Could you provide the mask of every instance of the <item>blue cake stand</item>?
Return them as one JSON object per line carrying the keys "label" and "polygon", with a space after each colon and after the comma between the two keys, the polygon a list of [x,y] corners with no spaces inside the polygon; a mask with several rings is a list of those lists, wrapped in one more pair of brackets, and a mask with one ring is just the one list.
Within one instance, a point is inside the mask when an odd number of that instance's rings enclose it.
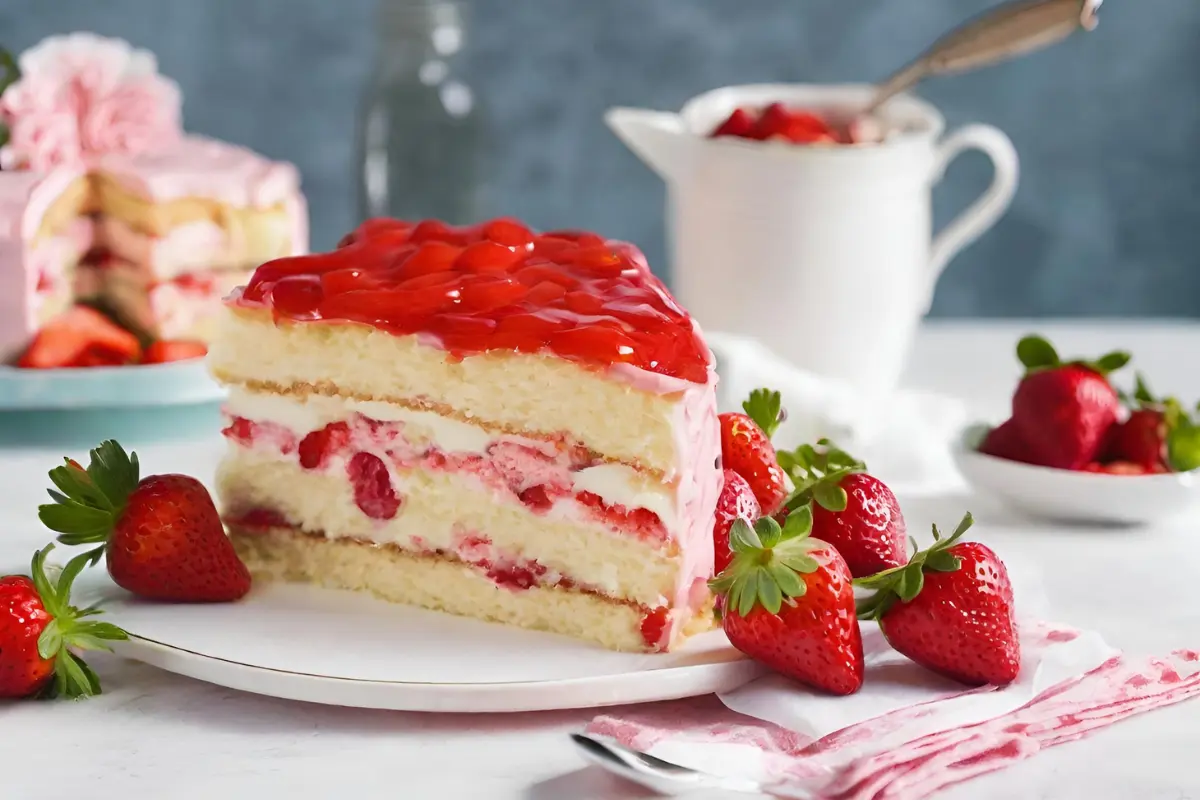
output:
{"label": "blue cake stand", "polygon": [[216,434],[220,424],[219,406],[225,394],[207,373],[203,359],[156,365],[46,370],[28,370],[0,366],[0,447],[93,446],[104,438],[142,442],[169,439],[207,438]]}

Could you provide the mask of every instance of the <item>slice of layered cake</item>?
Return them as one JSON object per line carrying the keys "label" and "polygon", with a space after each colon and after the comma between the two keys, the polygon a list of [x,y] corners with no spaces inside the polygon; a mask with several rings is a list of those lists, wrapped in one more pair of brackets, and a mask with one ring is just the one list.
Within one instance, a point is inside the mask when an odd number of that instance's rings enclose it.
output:
{"label": "slice of layered cake", "polygon": [[259,268],[247,286],[231,294],[209,353],[211,371],[232,391],[227,406],[229,451],[216,481],[224,516],[240,554],[258,578],[274,578],[368,591],[388,600],[583,638],[620,651],[663,651],[711,624],[712,522],[722,477],[712,357],[695,322],[677,305],[634,247],[578,231],[534,234],[515,220],[498,220],[472,228],[373,219],[359,228],[332,253],[275,260]]}

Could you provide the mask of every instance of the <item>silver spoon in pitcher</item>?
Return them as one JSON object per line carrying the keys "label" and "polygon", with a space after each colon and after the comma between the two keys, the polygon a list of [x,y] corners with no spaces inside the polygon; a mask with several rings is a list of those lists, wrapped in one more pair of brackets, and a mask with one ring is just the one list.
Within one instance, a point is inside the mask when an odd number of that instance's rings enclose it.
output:
{"label": "silver spoon in pitcher", "polygon": [[1098,23],[1098,10],[1104,0],[1017,0],[1002,5],[970,21],[939,39],[931,48],[878,85],[876,93],[863,113],[869,115],[890,98],[912,87],[926,77],[959,73],[992,65],[1036,51],[1062,41],[1078,30],[1092,31]]}

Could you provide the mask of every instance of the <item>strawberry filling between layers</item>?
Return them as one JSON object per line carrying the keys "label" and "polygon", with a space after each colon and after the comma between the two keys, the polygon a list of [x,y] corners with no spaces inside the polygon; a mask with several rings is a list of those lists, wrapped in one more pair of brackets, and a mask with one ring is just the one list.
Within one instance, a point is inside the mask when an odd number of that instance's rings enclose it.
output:
{"label": "strawberry filling between layers", "polygon": [[[405,404],[302,391],[286,393],[234,384],[225,409],[228,421],[225,433],[231,444],[228,491],[224,491],[227,513],[238,516],[259,506],[301,516],[287,520],[307,532],[331,531],[334,538],[347,536],[416,553],[430,523],[428,544],[452,553],[457,539],[452,491],[479,490],[480,510],[466,511],[464,528],[487,532],[489,505],[507,519],[503,547],[520,556],[532,555],[509,540],[509,529],[523,514],[533,514],[539,531],[587,531],[599,547],[608,535],[618,548],[615,561],[599,560],[583,569],[587,577],[571,576],[578,592],[590,589],[614,602],[663,613],[649,616],[646,630],[672,641],[695,610],[708,602],[707,580],[711,575],[713,510],[720,481],[708,481],[719,446],[714,408],[706,403],[683,407],[679,426],[696,455],[675,465],[668,478],[624,463],[607,461],[581,443],[569,430],[510,433],[499,427]],[[311,500],[279,497],[282,507],[270,499],[286,488],[289,470],[343,483],[341,502],[364,515],[356,524],[340,516],[343,507],[312,506]],[[526,573],[545,580],[538,567],[502,556],[491,565],[513,568],[519,582]],[[549,539],[547,556],[560,571],[568,563],[556,539]],[[241,469],[252,470],[254,488],[240,489],[236,476]],[[648,563],[633,552],[646,547]],[[415,515],[405,515],[409,503]]]}
{"label": "strawberry filling between layers", "polygon": [[[223,435],[246,448],[274,451],[286,460],[294,460],[303,469],[325,472],[343,467],[354,488],[355,503],[366,516],[378,520],[392,519],[399,513],[404,500],[391,483],[391,470],[425,470],[470,474],[500,496],[521,504],[535,514],[563,513],[598,523],[617,535],[632,536],[653,544],[664,544],[671,536],[659,513],[644,507],[629,507],[582,487],[601,488],[588,478],[590,469],[604,471],[610,466],[589,455],[585,449],[558,442],[500,435],[481,452],[443,450],[421,433],[409,438],[403,421],[381,421],[356,413],[303,434],[279,424],[230,414]],[[669,513],[669,505],[660,494],[656,503]]]}
{"label": "strawberry filling between layers", "polygon": [[[649,607],[632,601],[614,598],[598,588],[580,584],[534,560],[501,551],[487,536],[472,532],[460,531],[455,537],[452,549],[433,548],[420,541],[414,541],[416,555],[455,561],[473,569],[501,588],[509,591],[520,592],[536,587],[581,592],[602,598],[608,602],[638,608],[642,613],[640,632],[648,649],[664,650],[670,645],[671,609],[666,606]],[[284,529],[303,532],[283,515],[271,509],[255,508],[226,519],[226,523],[244,533]],[[395,546],[364,542],[371,546]]]}

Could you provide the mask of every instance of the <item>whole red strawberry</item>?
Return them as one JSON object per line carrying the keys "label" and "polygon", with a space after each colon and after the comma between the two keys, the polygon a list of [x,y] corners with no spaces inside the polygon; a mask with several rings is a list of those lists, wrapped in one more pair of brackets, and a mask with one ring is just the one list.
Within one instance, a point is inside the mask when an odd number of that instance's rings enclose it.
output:
{"label": "whole red strawberry", "polygon": [[1062,362],[1051,344],[1039,336],[1027,336],[1017,344],[1017,356],[1027,370],[1012,398],[1012,419],[1021,440],[1027,444],[1032,463],[1055,468],[1077,470],[1096,459],[1110,428],[1116,423],[1120,414],[1120,398],[1106,375],[1128,363],[1130,355],[1123,352],[1110,353],[1093,362],[1078,361]]}
{"label": "whole red strawberry", "polygon": [[723,466],[739,474],[749,483],[763,514],[771,514],[777,509],[788,492],[784,474],[778,463],[775,449],[769,440],[782,419],[779,393],[763,389],[752,391],[750,398],[743,403],[744,413],[729,412],[719,415]]}
{"label": "whole red strawberry", "polygon": [[878,591],[859,605],[859,618],[877,620],[887,640],[899,653],[932,670],[969,685],[1005,685],[1017,679],[1020,667],[1020,644],[1013,612],[1013,595],[1006,568],[993,551],[981,543],[958,541],[974,521],[968,513],[951,536],[943,541],[937,527],[933,527],[935,542],[928,550],[917,553],[907,565],[855,583]]}
{"label": "whole red strawberry", "polygon": [[720,575],[732,560],[733,554],[729,539],[730,528],[737,519],[743,519],[752,523],[761,516],[761,509],[748,483],[738,474],[730,469],[725,469],[723,475],[723,485],[716,507],[713,530],[714,550],[714,575]]}
{"label": "whole red strawberry", "polygon": [[771,517],[763,517],[752,526],[739,518],[731,528],[730,538],[736,555],[727,570],[709,584],[714,592],[725,597],[722,619],[723,628],[731,643],[744,654],[787,676],[811,686],[840,696],[857,692],[863,681],[864,663],[861,633],[855,614],[852,579],[843,559],[830,544],[810,537],[811,516],[803,509],[792,512],[783,530]]}
{"label": "whole red strawberry", "polygon": [[812,535],[833,545],[845,560],[853,577],[864,577],[905,563],[907,559],[906,526],[896,497],[882,481],[866,473],[865,464],[839,449],[826,439],[814,446],[804,444],[793,451],[779,453],[780,462],[795,484],[795,490],[784,503],[784,509],[792,510],[806,505],[810,507],[813,520]]}
{"label": "whole red strawberry", "polygon": [[1172,471],[1189,471],[1200,467],[1200,428],[1175,398],[1157,399],[1150,391],[1143,376],[1139,374],[1136,379],[1135,393],[1130,399],[1131,413],[1125,421],[1115,424],[1110,431],[1100,460],[1105,464],[1127,463],[1139,467],[1136,473],[1123,468],[1118,474],[1150,474]]}
{"label": "whole red strawberry", "polygon": [[92,610],[81,611],[70,605],[71,586],[78,574],[94,556],[83,554],[70,561],[54,581],[47,574],[44,561],[55,545],[49,545],[33,556],[30,576],[9,576],[0,578],[0,698],[21,698],[39,694],[75,697],[99,694],[101,689],[98,677],[72,650],[106,649],[105,641],[126,640],[126,633],[112,624],[88,618],[99,612]]}
{"label": "whole red strawberry", "polygon": [[224,531],[209,492],[197,479],[182,475],[153,475],[139,481],[137,454],[129,455],[111,439],[92,451],[86,471],[70,463],[51,470],[49,476],[59,491],[49,491],[56,503],[39,506],[39,518],[49,528],[61,534],[57,540],[66,545],[100,544],[91,552],[97,560],[103,551],[110,575],[117,584],[137,595],[150,599],[187,602],[219,602],[237,600],[250,590],[251,578]]}
{"label": "whole red strawberry", "polygon": [[1167,445],[1168,425],[1163,411],[1151,408],[1142,408],[1133,411],[1126,421],[1114,425],[1110,432],[1103,455],[1104,462],[1128,462],[1137,465],[1148,472],[1165,471],[1167,458]]}

